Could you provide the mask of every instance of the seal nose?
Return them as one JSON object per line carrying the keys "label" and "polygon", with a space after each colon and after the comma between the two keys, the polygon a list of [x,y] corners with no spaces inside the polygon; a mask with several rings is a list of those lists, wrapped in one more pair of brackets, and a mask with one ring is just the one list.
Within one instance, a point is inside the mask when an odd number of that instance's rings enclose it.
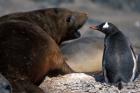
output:
{"label": "seal nose", "polygon": [[88,13],[86,12],[82,12],[84,11],[80,12],[81,14],[81,16],[83,16],[87,18],[88,18]]}
{"label": "seal nose", "polygon": [[84,15],[88,17],[88,13],[87,12],[83,12]]}
{"label": "seal nose", "polygon": [[87,17],[88,17],[88,13],[86,12],[80,11],[81,14]]}
{"label": "seal nose", "polygon": [[84,14],[88,16],[88,13],[86,12],[81,12]]}
{"label": "seal nose", "polygon": [[85,14],[86,15],[88,16],[88,13],[86,11]]}

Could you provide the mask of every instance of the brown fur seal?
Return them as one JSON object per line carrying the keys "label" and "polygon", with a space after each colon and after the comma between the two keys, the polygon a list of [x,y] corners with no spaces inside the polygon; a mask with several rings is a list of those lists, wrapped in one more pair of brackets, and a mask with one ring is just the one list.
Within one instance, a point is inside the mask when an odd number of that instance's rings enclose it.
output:
{"label": "brown fur seal", "polygon": [[49,9],[37,10],[28,12],[20,13],[16,13],[7,15],[0,18],[0,61],[0,70],[2,74],[6,76],[7,80],[8,78],[11,83],[14,80],[32,81],[33,83],[38,85],[43,80],[45,75],[54,70],[58,70],[64,73],[68,73],[73,72],[65,62],[61,53],[58,45],[63,41],[71,39],[78,38],[79,37],[79,33],[77,31],[85,22],[88,16],[84,13],[69,11],[71,10],[60,8],[51,8]]}
{"label": "brown fur seal", "polygon": [[98,73],[102,71],[102,64],[103,48],[103,40],[101,38],[94,36],[92,35],[94,35],[93,31],[91,32],[92,31],[87,31],[84,35],[76,40],[74,40],[62,43],[61,50],[66,60],[66,62],[70,67],[70,68],[76,72],[95,73]]}

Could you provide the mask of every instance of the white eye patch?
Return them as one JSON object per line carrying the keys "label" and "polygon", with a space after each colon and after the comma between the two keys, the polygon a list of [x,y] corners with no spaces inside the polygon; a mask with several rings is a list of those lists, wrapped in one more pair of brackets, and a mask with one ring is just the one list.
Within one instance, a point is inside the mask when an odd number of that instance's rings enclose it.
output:
{"label": "white eye patch", "polygon": [[107,21],[103,26],[103,28],[109,28],[109,25]]}

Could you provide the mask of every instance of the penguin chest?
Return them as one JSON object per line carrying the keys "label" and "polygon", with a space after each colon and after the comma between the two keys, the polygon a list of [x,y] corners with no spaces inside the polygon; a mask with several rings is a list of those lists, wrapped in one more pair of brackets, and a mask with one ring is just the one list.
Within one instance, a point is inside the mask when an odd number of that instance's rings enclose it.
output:
{"label": "penguin chest", "polygon": [[122,51],[121,49],[117,49],[113,48],[111,49],[106,47],[104,52],[103,63],[103,67],[105,71],[104,71],[107,78],[109,80],[112,82],[114,82],[118,79],[122,79],[122,81],[126,82],[133,81],[135,76],[136,66],[136,61],[134,55],[132,51],[128,49],[127,51]]}

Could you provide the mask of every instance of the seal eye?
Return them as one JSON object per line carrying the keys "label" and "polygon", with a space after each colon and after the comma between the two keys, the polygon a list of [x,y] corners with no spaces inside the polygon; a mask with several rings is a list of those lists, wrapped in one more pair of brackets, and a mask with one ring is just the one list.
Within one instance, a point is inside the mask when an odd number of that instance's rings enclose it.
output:
{"label": "seal eye", "polygon": [[74,16],[69,16],[66,18],[66,22],[70,23],[68,22],[74,22],[75,18]]}
{"label": "seal eye", "polygon": [[54,8],[55,15],[56,14],[58,14],[58,8]]}
{"label": "seal eye", "polygon": [[69,16],[66,18],[66,22],[70,22],[71,20],[71,16]]}

